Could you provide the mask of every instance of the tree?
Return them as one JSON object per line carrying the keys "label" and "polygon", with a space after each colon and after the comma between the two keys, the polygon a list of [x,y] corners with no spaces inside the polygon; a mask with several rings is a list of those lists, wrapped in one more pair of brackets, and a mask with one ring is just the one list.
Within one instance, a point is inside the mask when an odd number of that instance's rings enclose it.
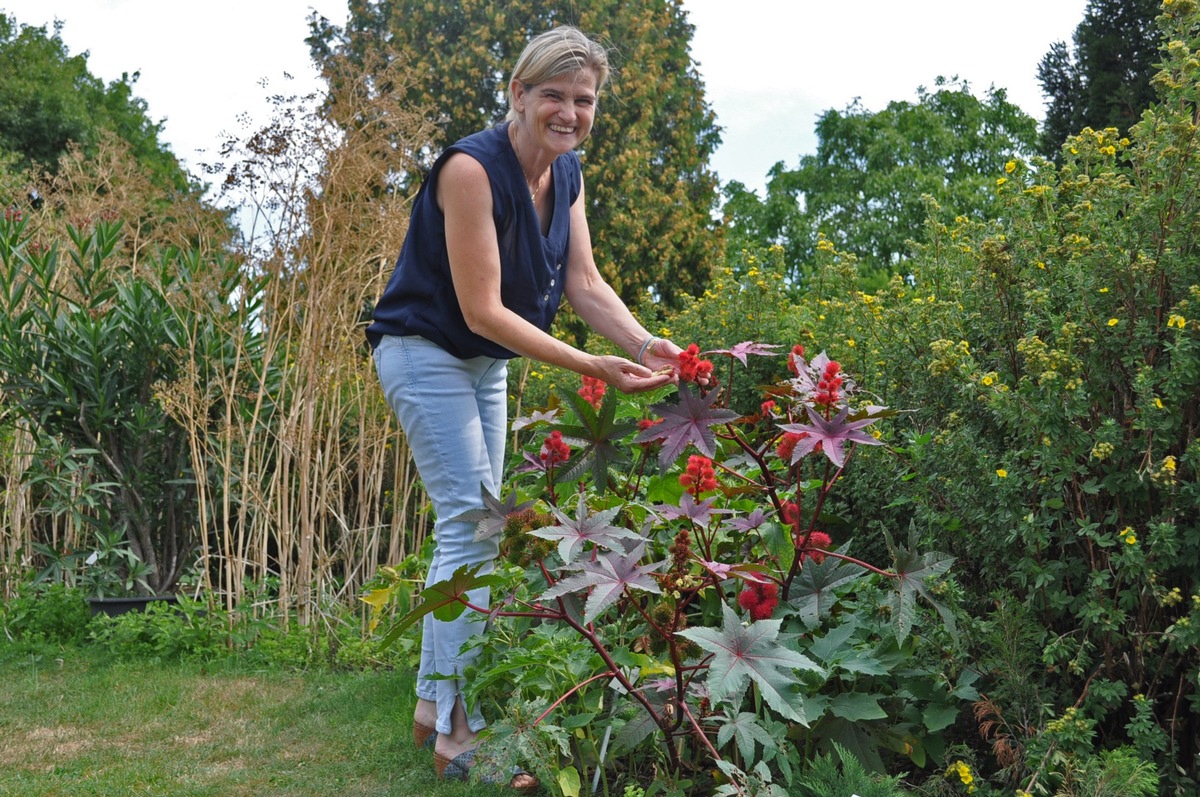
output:
{"label": "tree", "polygon": [[1056,42],[1039,63],[1037,75],[1048,104],[1040,151],[1047,157],[1058,161],[1062,142],[1085,127],[1101,130],[1112,127],[1125,134],[1156,98],[1150,82],[1157,69],[1159,59],[1158,34],[1155,20],[1161,5],[1160,0],[1089,0],[1083,20],[1075,30],[1073,56],[1064,42]]}
{"label": "tree", "polygon": [[837,249],[858,256],[864,276],[873,272],[894,273],[901,267],[911,239],[920,239],[930,208],[924,196],[932,197],[943,215],[990,215],[995,207],[995,185],[1009,160],[1032,154],[1036,138],[1036,122],[1008,100],[1003,89],[990,88],[982,100],[972,95],[965,81],[938,79],[932,92],[920,87],[916,103],[893,101],[883,111],[869,112],[856,100],[843,111],[827,110],[817,121],[818,152],[802,157],[798,169],[788,171],[780,161],[770,171],[766,198],[762,201],[735,182],[727,188],[726,218],[731,228],[731,249],[740,241],[756,245],[782,244],[793,267],[811,262],[822,235]]}
{"label": "tree", "polygon": [[[701,290],[719,252],[720,239],[710,216],[717,198],[715,177],[707,163],[720,138],[712,112],[703,97],[703,86],[688,51],[692,30],[680,0],[595,0],[591,2],[515,0],[501,5],[475,0],[453,3],[429,3],[416,0],[350,0],[350,18],[344,30],[314,16],[310,43],[315,58],[323,64],[342,53],[362,63],[371,51],[388,50],[407,61],[415,80],[406,88],[411,104],[437,109],[442,145],[502,120],[506,111],[505,89],[511,68],[528,39],[560,22],[574,24],[609,46],[615,74],[583,154],[590,229],[599,267],[625,301],[635,303],[649,290],[668,306]],[[399,185],[411,191],[422,176],[420,170],[401,175]],[[426,170],[436,152],[417,153]]]}
{"label": "tree", "polygon": [[150,121],[145,101],[132,95],[139,74],[127,75],[106,85],[88,71],[86,54],[72,56],[60,36],[62,23],[57,21],[51,34],[45,28],[18,24],[15,17],[0,14],[0,149],[19,155],[18,167],[38,166],[53,172],[72,143],[79,145],[88,156],[95,153],[105,132],[110,132],[126,143],[155,185],[165,190],[187,191],[190,187],[188,176],[168,147],[159,140],[163,123]]}

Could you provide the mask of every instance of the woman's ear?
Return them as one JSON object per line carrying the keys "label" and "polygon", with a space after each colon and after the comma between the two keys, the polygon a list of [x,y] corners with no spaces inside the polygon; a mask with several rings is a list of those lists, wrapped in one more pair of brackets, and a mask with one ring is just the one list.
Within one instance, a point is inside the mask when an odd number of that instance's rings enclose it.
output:
{"label": "woman's ear", "polygon": [[520,114],[524,112],[524,98],[526,91],[525,85],[519,80],[513,79],[510,84],[510,92],[513,99],[513,108],[516,113]]}

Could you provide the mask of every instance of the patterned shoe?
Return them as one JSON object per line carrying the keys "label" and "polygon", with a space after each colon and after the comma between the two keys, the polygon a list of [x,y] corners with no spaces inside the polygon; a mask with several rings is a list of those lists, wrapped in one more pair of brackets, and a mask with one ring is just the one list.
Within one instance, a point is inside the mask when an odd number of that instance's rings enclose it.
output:
{"label": "patterned shoe", "polygon": [[[466,781],[475,762],[477,748],[472,748],[451,759],[436,753],[434,757],[436,774],[441,778]],[[540,788],[540,780],[525,771],[517,768],[509,775],[494,771],[482,772],[479,779],[483,783],[493,785],[507,785],[512,789],[520,793],[530,793]]]}
{"label": "patterned shoe", "polygon": [[417,749],[432,748],[436,742],[437,732],[435,728],[425,725],[414,720],[413,727],[413,735],[414,745]]}

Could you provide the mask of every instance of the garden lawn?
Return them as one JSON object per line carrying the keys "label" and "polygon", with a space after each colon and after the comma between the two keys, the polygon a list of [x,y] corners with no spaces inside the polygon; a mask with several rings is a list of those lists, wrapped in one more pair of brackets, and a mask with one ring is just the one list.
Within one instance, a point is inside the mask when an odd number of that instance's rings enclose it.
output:
{"label": "garden lawn", "polygon": [[440,782],[433,773],[431,752],[414,750],[411,737],[412,678],[394,673],[252,672],[229,663],[177,665],[106,663],[74,650],[50,656],[7,657],[0,652],[0,797],[33,797],[236,796],[341,797],[397,795],[497,795],[499,788]]}

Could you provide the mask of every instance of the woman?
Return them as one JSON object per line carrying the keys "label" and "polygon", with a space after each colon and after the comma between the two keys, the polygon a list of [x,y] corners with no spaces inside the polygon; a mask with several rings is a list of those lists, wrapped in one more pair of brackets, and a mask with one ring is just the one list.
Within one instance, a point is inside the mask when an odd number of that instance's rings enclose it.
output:
{"label": "woman", "polygon": [[[648,334],[600,275],[591,250],[580,162],[575,150],[589,134],[608,71],[606,51],[575,28],[563,26],[533,38],[519,58],[508,87],[509,112],[505,123],[458,141],[439,157],[417,196],[406,241],[367,333],[375,351],[376,367],[390,406],[395,410],[437,516],[434,528],[435,550],[426,584],[448,579],[460,566],[484,562],[487,573],[498,551],[497,538],[475,542],[473,523],[449,520],[480,506],[480,485],[499,496],[507,423],[506,362],[520,355],[597,378],[625,392],[641,392],[674,381],[679,346]],[[468,613],[452,623],[425,616],[413,739],[420,745],[435,737],[435,768],[442,777],[466,777],[484,721],[477,708],[468,714],[460,697],[462,673],[475,654],[462,650],[465,640],[482,629],[481,619]],[[585,323],[629,353],[630,357],[592,355],[556,339],[547,333],[563,295]],[[475,605],[486,605],[490,597],[485,588],[469,594]],[[537,784],[523,773],[511,782],[518,788]]]}

